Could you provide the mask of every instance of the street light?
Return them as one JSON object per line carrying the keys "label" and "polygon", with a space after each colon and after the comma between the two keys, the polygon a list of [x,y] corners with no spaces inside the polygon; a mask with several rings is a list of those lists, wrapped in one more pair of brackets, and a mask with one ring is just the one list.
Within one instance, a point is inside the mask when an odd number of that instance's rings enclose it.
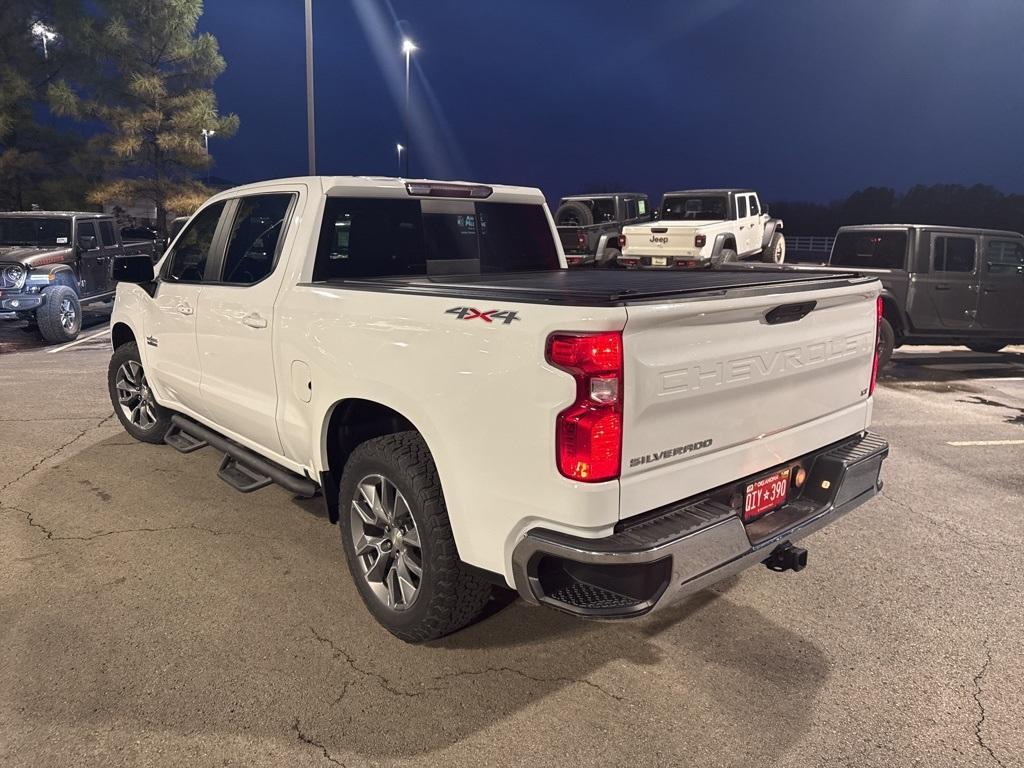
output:
{"label": "street light", "polygon": [[47,43],[56,40],[57,36],[56,32],[41,21],[36,21],[31,28],[31,34],[39,39],[42,44],[44,55],[44,59],[48,59],[48,50]]}
{"label": "street light", "polygon": [[402,154],[405,147],[400,143],[396,145],[398,160],[398,173],[400,177],[402,174]]}
{"label": "street light", "polygon": [[315,132],[314,109],[313,60],[312,0],[305,0],[305,25],[306,59],[307,111],[307,132],[308,166],[309,175],[315,175]]}
{"label": "street light", "polygon": [[409,177],[409,152],[408,148],[411,143],[410,140],[410,66],[411,54],[418,49],[414,42],[405,37],[402,42],[402,52],[405,56],[405,135],[406,139],[405,168],[405,177]]}
{"label": "street light", "polygon": [[[204,145],[207,156],[209,157],[209,137],[215,135],[216,131],[213,129],[208,129],[204,128],[201,132],[204,139]],[[210,166],[208,162],[207,173],[207,183],[209,183],[210,173]]]}

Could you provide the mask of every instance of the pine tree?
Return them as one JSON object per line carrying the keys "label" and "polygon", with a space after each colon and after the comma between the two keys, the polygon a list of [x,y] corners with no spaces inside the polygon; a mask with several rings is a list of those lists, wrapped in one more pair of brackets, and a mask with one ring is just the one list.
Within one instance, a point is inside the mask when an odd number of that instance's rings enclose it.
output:
{"label": "pine tree", "polygon": [[89,200],[98,203],[119,199],[152,201],[156,209],[158,225],[166,229],[168,212],[190,213],[213,192],[196,179],[196,173],[208,167],[211,159],[204,149],[203,129],[214,130],[218,139],[235,134],[239,123],[236,115],[219,116],[212,84],[226,67],[213,35],[195,33],[203,9],[202,0],[95,0],[99,19],[86,31],[83,50],[91,52],[92,64],[77,76],[60,79],[49,87],[50,105],[56,114],[102,123],[105,129],[96,140],[107,152],[108,178],[117,177],[91,189]]}
{"label": "pine tree", "polygon": [[44,206],[73,206],[84,197],[83,181],[89,177],[88,161],[78,153],[83,144],[81,137],[57,127],[46,120],[44,111],[47,87],[64,71],[74,69],[77,64],[75,46],[69,46],[67,36],[63,32],[48,40],[45,55],[41,39],[31,31],[35,23],[44,22],[47,30],[68,30],[73,40],[78,31],[88,26],[88,19],[83,22],[79,0],[0,0],[0,209],[24,209],[33,204]]}

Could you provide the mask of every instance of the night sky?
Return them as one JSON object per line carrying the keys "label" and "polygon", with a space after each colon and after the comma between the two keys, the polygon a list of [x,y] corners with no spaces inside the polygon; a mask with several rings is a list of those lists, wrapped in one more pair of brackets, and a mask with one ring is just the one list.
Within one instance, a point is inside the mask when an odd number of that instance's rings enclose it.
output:
{"label": "night sky", "polygon": [[[396,142],[403,141],[404,62],[400,52],[401,28],[421,47],[413,59],[414,128],[411,175],[540,186],[550,200],[600,184],[659,194],[666,189],[711,186],[753,186],[769,200],[830,200],[871,184],[903,189],[917,183],[986,183],[1007,191],[1024,191],[1024,4],[1021,0],[662,0],[633,2],[586,0],[313,0],[318,173],[397,175]],[[211,141],[215,174],[237,183],[306,173],[303,1],[299,0],[208,0],[200,28],[217,36],[228,67],[216,84],[221,111],[238,113],[242,124],[235,138]]]}

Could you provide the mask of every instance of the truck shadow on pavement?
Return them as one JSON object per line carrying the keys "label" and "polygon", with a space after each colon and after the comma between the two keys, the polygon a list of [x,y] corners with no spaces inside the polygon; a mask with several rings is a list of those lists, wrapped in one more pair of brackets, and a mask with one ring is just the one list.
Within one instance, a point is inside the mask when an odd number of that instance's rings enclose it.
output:
{"label": "truck shadow on pavement", "polygon": [[1019,347],[1008,351],[988,354],[961,350],[934,352],[911,351],[907,352],[899,350],[895,352],[891,362],[880,374],[880,383],[892,386],[927,387],[934,384],[941,392],[957,388],[957,382],[974,379],[1013,377],[1024,377],[1024,353],[1018,352]]}
{"label": "truck shadow on pavement", "polygon": [[829,671],[829,660],[816,645],[745,603],[741,581],[732,581],[637,623],[593,623],[515,602],[474,626],[423,647],[404,644],[376,625],[363,607],[343,562],[336,531],[315,513],[302,515],[279,488],[241,497],[215,478],[219,457],[207,449],[185,457],[165,446],[144,446],[118,433],[34,474],[3,499],[4,531],[15,531],[13,597],[0,661],[13,672],[0,702],[31,730],[64,729],[64,738],[111,739],[119,732],[128,744],[169,736],[182,747],[255,739],[267,749],[303,751],[349,765],[442,753],[441,763],[508,764],[510,748],[539,764],[570,752],[582,763],[628,764],[658,755],[671,764],[714,751],[728,739],[730,764],[749,759],[767,765],[802,737]]}

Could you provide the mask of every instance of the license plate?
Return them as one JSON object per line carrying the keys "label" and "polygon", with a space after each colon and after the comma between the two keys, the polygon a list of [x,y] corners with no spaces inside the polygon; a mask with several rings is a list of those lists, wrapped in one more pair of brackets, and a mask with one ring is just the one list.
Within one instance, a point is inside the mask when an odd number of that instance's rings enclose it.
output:
{"label": "license plate", "polygon": [[784,504],[787,499],[790,475],[789,468],[759,479],[747,485],[745,492],[744,520],[751,520],[766,512]]}
{"label": "license plate", "polygon": [[667,266],[667,257],[652,257],[651,262],[652,266]]}

